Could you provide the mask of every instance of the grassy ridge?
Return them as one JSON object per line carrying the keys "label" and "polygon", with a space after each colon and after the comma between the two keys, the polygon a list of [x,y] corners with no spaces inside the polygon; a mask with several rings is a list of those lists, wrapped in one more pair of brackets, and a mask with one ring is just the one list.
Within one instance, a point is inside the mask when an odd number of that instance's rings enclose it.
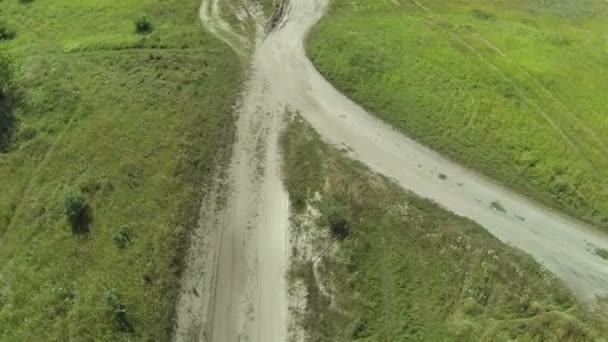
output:
{"label": "grassy ridge", "polygon": [[331,11],[311,35],[309,52],[316,66],[330,81],[363,106],[416,139],[459,161],[536,198],[603,227],[608,227],[608,121],[608,76],[606,22],[608,3],[594,0],[506,1],[489,2],[478,0],[467,1],[401,0],[397,1],[337,0],[332,2]]}
{"label": "grassy ridge", "polygon": [[[294,267],[290,273],[292,282],[306,289],[304,311],[298,316],[309,341],[602,341],[600,337],[606,336],[606,323],[600,311],[591,313],[549,272],[527,255],[498,241],[478,225],[449,213],[427,201],[406,193],[386,179],[372,174],[363,166],[322,143],[311,128],[297,119],[290,123],[282,141],[287,189],[296,208],[302,208],[302,200],[321,215],[311,223],[307,216],[295,216],[296,232],[312,240],[313,257],[297,250]],[[336,213],[348,223],[348,235],[343,241],[331,237],[330,228],[336,221]]]}
{"label": "grassy ridge", "polygon": [[[20,65],[17,81],[20,92],[20,102],[14,113],[17,124],[7,151],[0,156],[0,341],[66,341],[165,340],[170,330],[181,254],[188,231],[195,223],[201,199],[229,152],[234,130],[231,109],[238,84],[240,67],[237,57],[225,46],[203,31],[197,17],[199,1],[36,1],[25,6],[16,0],[0,1],[0,12],[16,30],[16,38],[7,43]],[[93,210],[89,235],[79,237],[71,232],[63,209],[64,193],[75,190],[82,191]],[[151,35],[135,35],[133,20],[146,13],[155,27]]]}

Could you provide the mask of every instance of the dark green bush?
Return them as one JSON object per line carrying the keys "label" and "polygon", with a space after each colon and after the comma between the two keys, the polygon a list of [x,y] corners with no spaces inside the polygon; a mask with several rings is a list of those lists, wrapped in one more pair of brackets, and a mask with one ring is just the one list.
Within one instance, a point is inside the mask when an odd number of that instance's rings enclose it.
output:
{"label": "dark green bush", "polygon": [[322,204],[321,211],[325,218],[330,230],[330,234],[335,238],[339,240],[343,240],[349,235],[350,231],[350,225],[347,219],[347,214],[345,209],[333,200],[332,201],[328,201]]}
{"label": "dark green bush", "polygon": [[134,23],[135,27],[135,30],[137,34],[141,34],[143,35],[151,33],[153,29],[152,23],[148,17],[144,15],[136,19]]}
{"label": "dark green bush", "polygon": [[89,229],[90,218],[90,208],[84,195],[79,191],[71,191],[66,194],[64,200],[64,207],[65,213],[71,225],[73,232],[79,234],[87,233]]}

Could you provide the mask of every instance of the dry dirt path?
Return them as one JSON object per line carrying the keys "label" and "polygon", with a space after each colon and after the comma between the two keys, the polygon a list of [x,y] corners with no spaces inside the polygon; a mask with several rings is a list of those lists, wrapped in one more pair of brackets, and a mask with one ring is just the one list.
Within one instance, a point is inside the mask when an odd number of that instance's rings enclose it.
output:
{"label": "dry dirt path", "polygon": [[[226,208],[218,214],[203,215],[202,227],[207,230],[199,249],[193,248],[192,264],[185,281],[185,292],[179,303],[176,341],[198,340],[220,342],[245,341],[285,341],[287,334],[287,293],[284,275],[288,259],[288,199],[281,183],[277,140],[286,109],[297,111],[331,144],[346,148],[354,159],[361,161],[373,170],[394,180],[404,188],[430,199],[457,214],[476,221],[501,240],[527,252],[557,275],[582,298],[589,299],[608,291],[608,262],[593,253],[596,247],[608,249],[608,239],[606,235],[558,213],[551,211],[452,162],[401,134],[368,113],[337,91],[319,74],[306,56],[304,45],[305,36],[327,9],[328,0],[290,0],[284,15],[271,32],[253,45],[250,79],[246,85],[238,123],[238,138],[232,163],[231,189]],[[202,18],[207,28],[232,45],[241,41],[217,12],[209,11]],[[205,0],[202,8],[214,8],[219,0]],[[492,203],[500,203],[504,211],[493,208]],[[188,285],[197,290],[188,291]],[[236,47],[240,53],[246,49]]]}

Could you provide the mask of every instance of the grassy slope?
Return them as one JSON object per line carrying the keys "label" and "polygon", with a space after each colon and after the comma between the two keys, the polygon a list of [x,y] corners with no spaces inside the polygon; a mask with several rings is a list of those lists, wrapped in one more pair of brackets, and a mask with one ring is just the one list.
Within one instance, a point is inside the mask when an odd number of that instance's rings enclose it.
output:
{"label": "grassy slope", "polygon": [[[370,174],[365,167],[348,159],[339,152],[321,143],[311,128],[296,120],[290,123],[283,140],[287,188],[297,213],[301,212],[306,202],[326,214],[328,205],[338,209],[350,224],[350,236],[336,245],[334,239],[328,237],[325,217],[321,215],[317,226],[295,225],[309,236],[317,236],[313,245],[317,255],[324,254],[316,281],[309,260],[297,260],[291,278],[303,282],[307,289],[306,310],[301,320],[310,341],[508,341],[592,341],[608,330],[599,313],[592,315],[581,306],[554,276],[534,262],[531,257],[501,243],[476,224],[457,217],[420,198],[402,191],[388,180]],[[317,191],[321,196],[321,203],[313,197]],[[307,222],[296,217],[293,221],[301,224]]]}
{"label": "grassy slope", "polygon": [[[16,0],[5,0],[0,3],[0,12],[16,29],[18,38],[8,43],[21,66],[17,81],[23,95],[15,114],[19,122],[8,151],[0,155],[0,335],[1,341],[57,341],[164,340],[171,326],[180,253],[189,228],[194,224],[201,198],[227,153],[233,137],[233,121],[231,110],[238,81],[239,61],[230,50],[203,31],[197,17],[198,1],[120,1],[78,0],[38,1],[23,6]],[[92,207],[93,220],[88,238],[73,236],[63,213],[63,192],[77,187],[85,193]],[[134,334],[121,334],[111,313],[107,296],[110,291],[118,296],[134,329]],[[134,34],[133,19],[146,12],[155,26],[155,33],[145,38]],[[112,236],[127,225],[136,237],[126,249],[118,250]]]}
{"label": "grassy slope", "polygon": [[608,149],[608,37],[605,33],[608,28],[608,3],[594,0],[470,1],[403,0],[395,1],[355,0],[334,0],[328,15],[312,34],[308,51],[319,70],[333,83],[360,104],[413,137],[447,155],[543,201],[603,227],[608,228]]}

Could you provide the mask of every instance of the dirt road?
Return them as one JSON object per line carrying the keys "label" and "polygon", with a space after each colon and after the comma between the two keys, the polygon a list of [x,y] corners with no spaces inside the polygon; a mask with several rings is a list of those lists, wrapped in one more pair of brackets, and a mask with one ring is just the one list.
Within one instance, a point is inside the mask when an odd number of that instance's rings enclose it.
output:
{"label": "dirt road", "polygon": [[[351,157],[366,164],[373,170],[393,179],[405,188],[434,201],[457,214],[474,220],[500,239],[529,253],[556,274],[582,298],[589,299],[608,291],[608,262],[593,253],[596,247],[608,249],[608,237],[576,221],[546,209],[446,159],[401,134],[368,113],[338,92],[319,74],[306,56],[303,42],[307,33],[323,14],[329,0],[291,0],[282,18],[266,37],[250,44],[252,48],[250,80],[246,86],[238,124],[238,135],[232,167],[231,188],[226,209],[214,215],[205,215],[201,226],[207,230],[200,248],[193,248],[190,275],[184,283],[197,291],[184,292],[179,305],[176,341],[285,341],[287,321],[286,287],[284,273],[288,257],[288,201],[279,173],[278,136],[286,109],[300,112],[327,142],[348,149]],[[244,39],[224,21],[218,10],[208,10],[201,16],[206,27],[243,54],[247,47],[237,45]],[[203,9],[217,9],[218,0],[204,0]]]}

